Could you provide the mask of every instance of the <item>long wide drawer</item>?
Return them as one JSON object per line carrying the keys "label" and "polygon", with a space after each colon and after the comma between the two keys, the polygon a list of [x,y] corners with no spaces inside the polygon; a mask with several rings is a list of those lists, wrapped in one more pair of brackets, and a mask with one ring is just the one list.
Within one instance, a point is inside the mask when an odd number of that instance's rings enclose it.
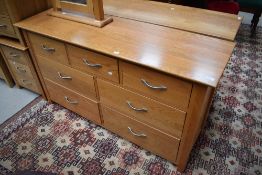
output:
{"label": "long wide drawer", "polygon": [[50,95],[52,101],[53,101],[71,110],[88,119],[97,123],[101,124],[100,114],[99,112],[98,103],[83,96],[68,89],[49,80],[45,79],[45,83],[47,87],[49,95]]}
{"label": "long wide drawer", "polygon": [[40,93],[40,90],[39,90],[37,85],[34,79],[23,77],[22,77],[18,75],[16,75],[17,81],[18,81],[20,86],[24,87],[38,93]]}
{"label": "long wide drawer", "polygon": [[6,58],[8,58],[8,59],[16,62],[22,64],[26,65],[28,64],[27,53],[24,51],[18,50],[10,47],[2,46],[1,47],[4,53]]}
{"label": "long wide drawer", "polygon": [[71,68],[45,58],[39,56],[38,61],[39,65],[43,76],[48,79],[53,81],[73,91],[75,91],[85,96],[94,100],[96,99],[96,93],[94,81],[93,76],[86,74]]}
{"label": "long wide drawer", "polygon": [[110,130],[132,142],[142,147],[151,151],[156,154],[163,157],[174,163],[175,163],[179,146],[180,140],[176,138],[170,136],[151,127],[140,122],[123,115],[106,107],[102,106],[102,114],[104,122],[104,126]]}
{"label": "long wide drawer", "polygon": [[31,71],[29,67],[23,64],[18,63],[14,61],[8,60],[8,61],[13,73],[15,73],[15,75],[17,78],[24,79],[34,79]]}
{"label": "long wide drawer", "polygon": [[0,17],[0,35],[3,35],[15,37],[16,35],[12,24],[10,18],[4,17]]}
{"label": "long wide drawer", "polygon": [[100,97],[101,103],[111,107],[140,121],[163,131],[164,132],[176,137],[180,138],[182,133],[185,117],[185,112],[181,111],[158,102],[135,93],[100,79],[98,79],[98,86]]}
{"label": "long wide drawer", "polygon": [[120,69],[122,76],[123,86],[126,87],[131,88],[138,91],[143,94],[148,96],[156,100],[178,108],[186,112],[188,106],[192,88],[192,84],[182,80],[163,74],[157,72],[149,69],[123,62],[120,62]]}
{"label": "long wide drawer", "polygon": [[29,38],[35,54],[37,57],[40,56],[59,62],[63,64],[68,65],[68,60],[64,43],[47,37],[32,33],[28,33]]}
{"label": "long wide drawer", "polygon": [[117,59],[112,58],[101,54],[90,51],[91,50],[84,49],[70,45],[67,45],[69,58],[71,64],[73,68],[79,69],[85,72],[91,73],[98,76],[102,77],[115,82],[119,82],[118,67]]}

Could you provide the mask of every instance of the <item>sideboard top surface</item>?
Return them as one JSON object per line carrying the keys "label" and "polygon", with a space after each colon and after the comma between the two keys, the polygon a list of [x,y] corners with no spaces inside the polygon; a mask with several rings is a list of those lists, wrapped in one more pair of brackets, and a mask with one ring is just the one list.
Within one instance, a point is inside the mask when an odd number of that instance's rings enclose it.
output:
{"label": "sideboard top surface", "polygon": [[227,63],[232,53],[235,43],[233,42],[219,39],[166,27],[115,17],[112,23],[102,28],[98,28],[91,26],[47,15],[48,11],[29,18],[16,24],[16,26],[29,31],[41,34],[79,46],[112,56],[116,57],[123,60],[131,62],[158,70],[162,72],[213,87],[216,87]]}
{"label": "sideboard top surface", "polygon": [[151,1],[131,0],[104,0],[104,8],[106,14],[146,22],[175,28],[183,30],[211,36],[228,40],[234,40],[243,18],[233,14],[225,13],[214,11],[201,9],[178,5],[165,3]]}

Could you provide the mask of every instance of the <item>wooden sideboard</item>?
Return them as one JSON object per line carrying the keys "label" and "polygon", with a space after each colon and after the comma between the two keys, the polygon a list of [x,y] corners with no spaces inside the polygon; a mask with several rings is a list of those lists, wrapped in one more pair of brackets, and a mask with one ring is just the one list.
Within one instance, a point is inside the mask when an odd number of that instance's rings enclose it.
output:
{"label": "wooden sideboard", "polygon": [[47,11],[15,24],[22,30],[31,53],[46,94],[49,101],[53,101],[108,129],[150,151],[170,161],[178,166],[178,170],[184,171],[192,148],[205,122],[214,91],[235,46],[234,42],[219,39],[175,29],[118,17],[114,17],[114,22],[101,29],[75,22],[49,16]]}

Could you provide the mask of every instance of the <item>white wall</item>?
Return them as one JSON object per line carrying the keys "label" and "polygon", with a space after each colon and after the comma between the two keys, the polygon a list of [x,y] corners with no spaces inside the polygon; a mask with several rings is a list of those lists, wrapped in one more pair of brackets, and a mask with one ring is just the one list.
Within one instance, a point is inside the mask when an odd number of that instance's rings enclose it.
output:
{"label": "white wall", "polygon": [[[239,16],[243,16],[244,18],[242,23],[246,24],[250,24],[253,17],[253,14],[248,13],[244,12],[240,12],[239,15]],[[258,24],[258,26],[262,26],[262,17],[261,15],[260,20]]]}

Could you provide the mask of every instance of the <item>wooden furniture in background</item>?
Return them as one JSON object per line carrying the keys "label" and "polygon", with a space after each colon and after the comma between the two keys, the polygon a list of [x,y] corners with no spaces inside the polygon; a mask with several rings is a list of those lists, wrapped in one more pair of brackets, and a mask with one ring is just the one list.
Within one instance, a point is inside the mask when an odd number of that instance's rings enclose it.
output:
{"label": "wooden furniture in background", "polygon": [[0,38],[0,48],[1,54],[6,63],[9,70],[13,77],[15,82],[18,87],[23,87],[31,90],[37,93],[42,94],[43,94],[42,88],[38,79],[38,77],[35,71],[35,69],[31,61],[27,48],[17,43],[17,41],[5,38],[1,37],[3,38]]}
{"label": "wooden furniture in background", "polygon": [[11,75],[8,69],[4,60],[4,59],[0,53],[0,79],[3,79],[7,84],[8,85],[10,86],[8,87],[13,87],[14,85],[14,83]]}
{"label": "wooden furniture in background", "polygon": [[0,48],[2,57],[4,58],[10,73],[11,73],[15,82],[18,87],[23,87],[31,90],[37,93],[44,95],[42,89],[41,85],[32,63],[30,54],[26,45],[23,37],[21,33],[17,27],[13,26],[13,24],[35,14],[47,9],[49,7],[47,0],[0,0]]}
{"label": "wooden furniture in background", "polygon": [[112,22],[112,18],[110,17],[105,17],[104,14],[103,4],[103,0],[53,0],[53,7],[54,11],[51,11],[49,14],[53,16],[62,18],[86,24],[91,25],[98,27],[102,27],[111,22]]}
{"label": "wooden furniture in background", "polygon": [[[56,102],[94,122],[145,148],[177,165],[179,171],[184,171],[191,151],[205,121],[214,91],[235,46],[234,42],[211,37],[179,30],[172,28],[118,17],[114,17],[114,21],[102,29],[87,25],[47,15],[50,11],[46,11],[16,24],[22,30],[30,50],[48,100]],[[230,28],[224,22],[223,26],[217,25],[221,30],[210,31],[213,35],[232,40],[236,34],[239,24],[237,16],[231,15],[225,15],[215,12],[196,10],[203,16],[209,15],[209,20],[213,22],[222,15],[224,21],[230,23],[231,31],[225,30]],[[166,6],[169,10],[174,5]],[[184,7],[179,7],[182,12]],[[185,7],[185,11],[189,9]]]}
{"label": "wooden furniture in background", "polygon": [[19,39],[20,43],[23,44],[23,39],[19,31],[13,24],[24,19],[40,12],[47,9],[48,7],[47,0],[0,0],[0,35],[6,36],[14,38]]}

